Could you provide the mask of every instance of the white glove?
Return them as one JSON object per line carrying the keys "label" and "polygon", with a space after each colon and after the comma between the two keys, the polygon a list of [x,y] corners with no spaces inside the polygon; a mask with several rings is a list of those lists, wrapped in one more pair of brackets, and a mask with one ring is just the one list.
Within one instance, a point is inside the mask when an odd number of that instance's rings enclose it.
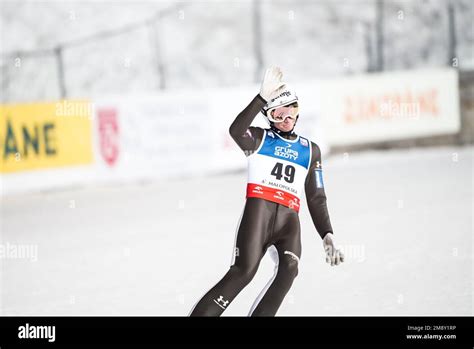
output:
{"label": "white glove", "polygon": [[261,86],[260,95],[264,100],[268,101],[277,96],[284,88],[285,84],[282,80],[283,73],[279,67],[275,66],[272,66],[266,70],[263,81]]}
{"label": "white glove", "polygon": [[334,241],[334,237],[332,233],[327,233],[323,239],[323,243],[324,249],[326,253],[326,262],[330,264],[331,266],[338,265],[343,262],[344,262],[344,256],[341,250],[338,249]]}

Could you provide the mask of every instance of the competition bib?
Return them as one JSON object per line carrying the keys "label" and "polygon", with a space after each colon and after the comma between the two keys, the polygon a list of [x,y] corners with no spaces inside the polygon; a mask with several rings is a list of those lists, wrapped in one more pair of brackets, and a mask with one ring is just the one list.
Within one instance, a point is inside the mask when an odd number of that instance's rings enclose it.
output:
{"label": "competition bib", "polygon": [[300,207],[300,199],[304,192],[304,185],[310,164],[311,160],[311,146],[309,140],[299,136],[294,140],[288,140],[282,137],[270,130],[265,130],[264,137],[257,151],[248,157],[248,173],[247,198],[252,197],[260,198],[281,204],[290,208],[298,212]]}

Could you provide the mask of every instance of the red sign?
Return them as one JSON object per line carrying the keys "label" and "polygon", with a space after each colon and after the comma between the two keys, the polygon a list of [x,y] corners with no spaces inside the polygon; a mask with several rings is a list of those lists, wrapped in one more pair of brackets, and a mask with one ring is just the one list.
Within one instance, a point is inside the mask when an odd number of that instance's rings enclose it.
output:
{"label": "red sign", "polygon": [[117,115],[117,110],[114,108],[104,108],[97,111],[98,120],[99,124],[99,130],[100,152],[102,156],[106,162],[109,166],[113,166],[116,162],[119,152],[118,122]]}

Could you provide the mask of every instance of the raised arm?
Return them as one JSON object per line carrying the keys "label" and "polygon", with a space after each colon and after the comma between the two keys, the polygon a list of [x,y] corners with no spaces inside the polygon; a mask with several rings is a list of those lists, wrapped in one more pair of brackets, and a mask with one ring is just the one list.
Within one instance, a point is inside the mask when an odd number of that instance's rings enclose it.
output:
{"label": "raised arm", "polygon": [[257,95],[244,110],[240,112],[229,128],[230,135],[243,151],[247,152],[256,150],[260,143],[264,133],[263,129],[255,127],[249,127],[254,119],[266,102],[260,95]]}
{"label": "raised arm", "polygon": [[241,149],[245,151],[247,155],[258,148],[264,133],[263,129],[250,126],[255,117],[266,103],[271,99],[278,95],[284,87],[284,83],[282,81],[282,73],[280,68],[273,66],[266,70],[259,94],[255,97],[245,109],[239,114],[231,125],[229,131],[232,137]]}

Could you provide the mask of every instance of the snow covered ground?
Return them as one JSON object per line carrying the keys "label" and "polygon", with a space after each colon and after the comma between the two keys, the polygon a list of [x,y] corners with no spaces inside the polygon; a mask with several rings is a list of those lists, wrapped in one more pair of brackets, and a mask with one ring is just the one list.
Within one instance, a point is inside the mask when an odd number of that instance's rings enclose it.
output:
{"label": "snow covered ground", "polygon": [[[3,250],[1,288],[1,315],[186,315],[201,295],[223,276],[230,263],[236,225],[243,207],[246,175],[242,173],[115,187],[91,187],[80,189],[2,198],[1,222]],[[328,204],[336,236],[346,252],[347,262],[337,268],[325,264],[321,240],[313,227],[306,207],[301,213],[303,241],[303,252],[299,274],[278,315],[473,315],[473,147],[447,147],[409,150],[374,151],[329,157],[324,163]],[[273,273],[271,259],[266,256],[256,277],[227,310],[225,315],[246,315],[254,299]],[[13,258],[20,246],[29,251],[29,258]]]}

